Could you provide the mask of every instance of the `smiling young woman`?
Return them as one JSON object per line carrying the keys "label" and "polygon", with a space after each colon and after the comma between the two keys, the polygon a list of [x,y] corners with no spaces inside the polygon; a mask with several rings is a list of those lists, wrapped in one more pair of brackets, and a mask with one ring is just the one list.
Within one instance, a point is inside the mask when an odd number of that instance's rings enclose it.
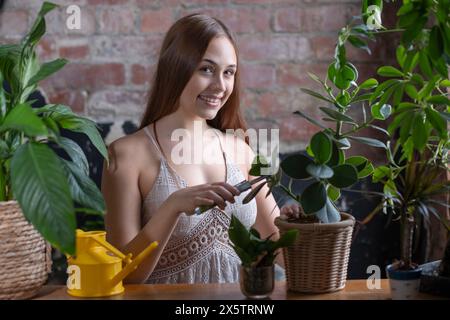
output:
{"label": "smiling young woman", "polygon": [[[240,193],[233,185],[252,177],[248,174],[254,154],[246,141],[224,131],[228,129],[247,129],[239,109],[239,57],[235,39],[229,29],[220,21],[205,15],[193,14],[180,19],[170,29],[164,39],[146,110],[139,130],[135,133],[117,140],[109,146],[110,165],[103,168],[102,188],[107,208],[105,222],[109,241],[123,251],[137,254],[153,241],[159,241],[159,246],[128,278],[128,282],[169,283],[225,282],[237,282],[241,262],[228,242],[228,231],[231,215],[237,216],[247,228],[254,226],[263,237],[278,238],[278,231],[273,222],[280,212],[272,196],[265,198],[267,187],[251,202],[243,205],[242,200],[248,192]],[[184,152],[205,156],[205,149],[210,151],[206,157],[200,157],[203,161],[174,161],[179,141],[174,141],[174,132],[181,129],[190,134]],[[201,215],[193,215],[195,208],[202,205],[217,205]],[[199,126],[203,131],[213,134],[197,136],[194,129]],[[245,161],[236,161],[238,154],[246,154]],[[282,264],[281,253],[277,261]]]}

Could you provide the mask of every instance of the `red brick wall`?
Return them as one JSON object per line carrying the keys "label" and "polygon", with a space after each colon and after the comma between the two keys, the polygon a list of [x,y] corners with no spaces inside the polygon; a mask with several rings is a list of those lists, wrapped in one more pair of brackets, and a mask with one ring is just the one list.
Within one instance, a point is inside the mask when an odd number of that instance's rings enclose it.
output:
{"label": "red brick wall", "polygon": [[[338,30],[353,16],[360,13],[360,0],[335,1],[325,0],[166,0],[54,0],[62,6],[59,10],[48,15],[48,32],[38,47],[42,61],[65,56],[72,62],[42,86],[51,102],[65,103],[77,111],[98,120],[134,119],[138,120],[143,112],[152,71],[164,33],[179,18],[191,12],[202,12],[221,18],[238,36],[242,64],[243,82],[243,93],[242,107],[250,126],[258,128],[279,128],[283,151],[296,150],[303,147],[317,129],[303,120],[292,115],[292,111],[300,109],[317,116],[317,107],[322,105],[298,90],[302,86],[316,88],[307,75],[307,71],[317,73],[322,78],[332,57]],[[18,40],[30,26],[42,1],[16,0],[7,0],[4,11],[0,17],[0,39],[2,43]],[[386,58],[385,46],[377,45],[372,56],[358,50],[349,49],[351,60],[361,67],[363,77],[368,74]],[[69,4],[79,4],[82,13],[81,30],[67,30],[65,22],[68,15],[65,11]]]}

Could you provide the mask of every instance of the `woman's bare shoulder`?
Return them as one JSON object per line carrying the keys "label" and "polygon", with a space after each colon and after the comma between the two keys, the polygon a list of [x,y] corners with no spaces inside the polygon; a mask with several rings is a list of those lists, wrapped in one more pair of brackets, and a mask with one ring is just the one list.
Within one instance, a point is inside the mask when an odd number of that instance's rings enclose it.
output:
{"label": "woman's bare shoulder", "polygon": [[134,168],[138,168],[140,164],[145,163],[149,164],[157,161],[156,153],[150,142],[148,137],[143,130],[139,130],[134,133],[129,135],[124,136],[114,141],[108,146],[109,156],[114,158],[115,161],[122,163],[126,165],[130,165]]}

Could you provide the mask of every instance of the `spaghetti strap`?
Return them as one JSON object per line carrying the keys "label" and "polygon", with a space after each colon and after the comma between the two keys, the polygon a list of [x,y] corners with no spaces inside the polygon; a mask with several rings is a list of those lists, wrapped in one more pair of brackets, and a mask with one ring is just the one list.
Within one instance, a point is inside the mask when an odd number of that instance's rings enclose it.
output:
{"label": "spaghetti strap", "polygon": [[220,146],[225,165],[225,182],[229,181],[228,180],[228,164],[225,150],[224,150],[221,139],[219,135],[216,131],[217,130],[213,130],[213,131],[216,135],[219,141]]}
{"label": "spaghetti strap", "polygon": [[159,154],[160,158],[164,158],[164,156],[161,149],[160,149],[159,145],[155,140],[148,129],[148,126],[146,126],[145,128],[144,126],[144,131],[146,135],[147,135],[149,139],[155,147],[157,150]]}

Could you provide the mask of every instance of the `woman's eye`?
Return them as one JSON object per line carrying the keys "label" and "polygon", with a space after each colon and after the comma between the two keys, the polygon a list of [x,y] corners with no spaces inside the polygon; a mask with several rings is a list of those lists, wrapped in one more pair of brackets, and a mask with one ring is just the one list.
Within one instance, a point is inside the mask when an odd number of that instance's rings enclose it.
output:
{"label": "woman's eye", "polygon": [[227,70],[226,73],[227,75],[232,76],[236,73],[235,72],[234,70]]}
{"label": "woman's eye", "polygon": [[201,68],[201,71],[208,72],[206,73],[210,73],[214,72],[213,68],[208,66],[204,66],[206,67]]}

